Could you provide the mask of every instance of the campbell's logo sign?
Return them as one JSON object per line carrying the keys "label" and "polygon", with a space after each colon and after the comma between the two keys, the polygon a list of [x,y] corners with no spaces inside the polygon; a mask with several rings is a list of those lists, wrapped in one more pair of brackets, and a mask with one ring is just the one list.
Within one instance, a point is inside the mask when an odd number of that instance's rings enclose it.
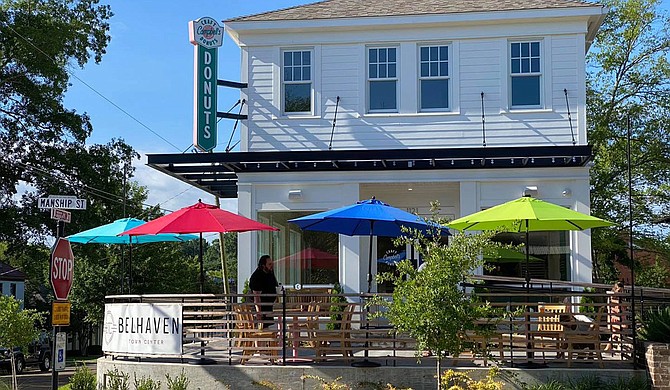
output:
{"label": "campbell's logo sign", "polygon": [[217,21],[210,17],[205,17],[189,22],[189,34],[190,42],[195,45],[199,45],[208,48],[213,48],[220,47],[223,42],[223,27],[219,25]]}

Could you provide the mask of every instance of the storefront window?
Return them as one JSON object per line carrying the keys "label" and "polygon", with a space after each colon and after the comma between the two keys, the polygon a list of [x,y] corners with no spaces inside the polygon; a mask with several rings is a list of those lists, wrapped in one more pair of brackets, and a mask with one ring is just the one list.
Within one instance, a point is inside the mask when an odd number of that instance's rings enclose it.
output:
{"label": "storefront window", "polygon": [[266,254],[271,255],[274,260],[274,270],[278,281],[283,285],[292,286],[298,283],[302,285],[315,284],[333,284],[337,282],[339,273],[338,234],[308,231],[301,230],[297,225],[289,223],[288,220],[315,213],[311,212],[258,212],[258,221],[280,229],[275,232],[264,231],[258,232],[258,244],[259,252],[256,257]]}
{"label": "storefront window", "polygon": [[[569,244],[569,232],[563,231],[553,231],[551,232],[529,232],[529,262],[526,266],[525,251],[523,245],[518,254],[505,250],[495,255],[488,255],[492,258],[487,259],[487,266],[484,274],[492,275],[525,278],[527,266],[530,278],[537,278],[570,281],[570,260],[571,252]],[[525,243],[525,233],[501,233],[493,240],[506,244],[520,245]]]}

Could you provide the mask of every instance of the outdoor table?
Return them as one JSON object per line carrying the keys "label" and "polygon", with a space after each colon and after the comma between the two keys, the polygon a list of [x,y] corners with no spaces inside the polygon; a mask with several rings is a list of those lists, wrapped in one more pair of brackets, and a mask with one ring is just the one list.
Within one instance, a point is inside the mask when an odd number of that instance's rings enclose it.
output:
{"label": "outdoor table", "polygon": [[[281,303],[275,303],[273,310],[273,314],[276,318],[278,327],[278,331],[281,337],[285,331],[291,341],[291,361],[303,361],[307,359],[300,359],[299,354],[300,334],[303,329],[301,329],[301,325],[308,324],[309,318],[309,312],[300,305],[288,305],[284,308]],[[286,325],[286,329],[284,329],[284,322]],[[286,319],[283,318],[285,314]]]}

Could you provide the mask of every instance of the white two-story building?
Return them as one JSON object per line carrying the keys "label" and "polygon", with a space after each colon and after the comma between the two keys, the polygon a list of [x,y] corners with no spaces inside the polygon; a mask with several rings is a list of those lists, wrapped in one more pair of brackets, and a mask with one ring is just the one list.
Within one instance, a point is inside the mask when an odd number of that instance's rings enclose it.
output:
{"label": "white two-story building", "polygon": [[[591,156],[586,131],[585,55],[607,11],[600,5],[574,0],[501,1],[489,0],[381,0],[328,0],[323,2],[226,20],[226,32],[241,49],[241,81],[249,85],[241,91],[249,118],[242,121],[240,152],[149,156],[149,165],[223,197],[237,197],[239,213],[279,228],[279,232],[243,233],[239,240],[239,286],[253,272],[259,254],[270,253],[275,259],[277,276],[284,285],[342,283],[348,292],[362,291],[366,285],[368,238],[304,232],[286,220],[375,197],[394,206],[428,216],[431,201],[440,201],[440,214],[453,219],[527,194],[589,214],[589,163]],[[591,281],[590,232],[531,233],[530,253],[541,260],[530,263],[530,276],[575,281]],[[377,270],[393,267],[391,259],[413,254],[410,248],[394,248],[389,238],[373,240]],[[499,265],[497,273],[521,277],[525,264],[511,261]]]}

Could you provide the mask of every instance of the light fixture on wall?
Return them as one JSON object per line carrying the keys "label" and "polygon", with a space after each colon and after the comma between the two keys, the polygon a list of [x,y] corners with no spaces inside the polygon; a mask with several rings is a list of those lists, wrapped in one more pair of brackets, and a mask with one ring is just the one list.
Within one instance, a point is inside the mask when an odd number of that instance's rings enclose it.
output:
{"label": "light fixture on wall", "polygon": [[565,197],[571,197],[572,193],[570,188],[565,188],[562,192],[562,196]]}
{"label": "light fixture on wall", "polygon": [[526,186],[522,193],[522,196],[528,196],[532,197],[537,198],[538,193],[538,189],[537,186]]}
{"label": "light fixture on wall", "polygon": [[292,189],[294,190],[289,190],[288,195],[288,199],[291,200],[298,200],[302,199],[302,191],[299,189]]}

